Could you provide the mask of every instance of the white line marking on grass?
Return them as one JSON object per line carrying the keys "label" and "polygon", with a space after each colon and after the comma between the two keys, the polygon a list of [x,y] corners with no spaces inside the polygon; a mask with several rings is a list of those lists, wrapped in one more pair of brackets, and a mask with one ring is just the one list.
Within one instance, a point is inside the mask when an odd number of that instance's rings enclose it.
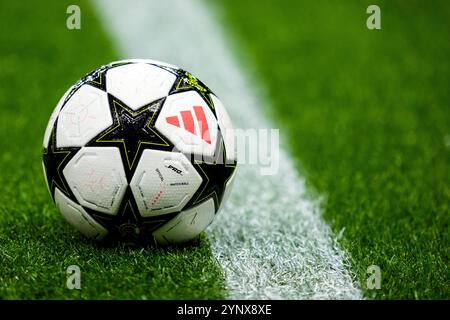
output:
{"label": "white line marking on grass", "polygon": [[[304,180],[299,177],[289,156],[282,151],[280,157],[280,171],[276,176],[261,176],[258,167],[241,166],[236,177],[235,187],[226,206],[208,230],[213,252],[224,270],[230,298],[235,299],[330,299],[338,298],[358,299],[362,297],[360,291],[353,286],[345,253],[338,247],[328,225],[320,218],[318,202],[306,197]],[[236,128],[271,128],[260,110],[264,108],[266,99],[246,74],[232,53],[224,35],[214,16],[201,0],[186,1],[125,1],[97,0],[96,4],[106,26],[127,58],[150,58],[174,64],[188,70],[205,82],[221,98],[228,110]]]}

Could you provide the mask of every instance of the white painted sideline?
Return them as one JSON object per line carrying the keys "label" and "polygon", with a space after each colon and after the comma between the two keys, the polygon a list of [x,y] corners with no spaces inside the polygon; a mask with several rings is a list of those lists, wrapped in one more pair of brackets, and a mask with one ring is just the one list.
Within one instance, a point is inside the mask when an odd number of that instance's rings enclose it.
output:
{"label": "white painted sideline", "polygon": [[[318,203],[306,197],[304,181],[297,173],[289,156],[282,150],[280,157],[280,170],[277,176],[261,176],[257,167],[241,166],[235,181],[235,188],[226,206],[208,230],[213,252],[225,272],[227,287],[230,299],[362,299],[361,292],[354,287],[349,272],[345,253],[337,246],[329,227],[320,217]],[[96,0],[95,4],[104,23],[125,58],[149,58],[164,61],[187,69],[207,84],[224,101],[236,128],[271,128],[261,111],[267,103],[260,91],[248,77],[227,44],[225,35],[210,10],[199,0],[130,1],[124,0]]]}

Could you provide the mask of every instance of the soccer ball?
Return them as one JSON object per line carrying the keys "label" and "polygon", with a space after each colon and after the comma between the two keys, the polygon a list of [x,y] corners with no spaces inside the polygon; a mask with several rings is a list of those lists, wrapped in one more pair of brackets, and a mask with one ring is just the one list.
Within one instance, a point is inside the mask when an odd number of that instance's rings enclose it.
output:
{"label": "soccer ball", "polygon": [[222,103],[203,83],[188,72],[168,64],[151,60],[123,60],[103,66],[85,76],[67,91],[60,100],[51,116],[45,133],[43,145],[43,169],[49,191],[57,207],[67,221],[87,237],[99,240],[112,239],[127,243],[146,243],[171,244],[185,242],[195,238],[210,224],[230,193],[236,167],[236,153],[231,121]]}

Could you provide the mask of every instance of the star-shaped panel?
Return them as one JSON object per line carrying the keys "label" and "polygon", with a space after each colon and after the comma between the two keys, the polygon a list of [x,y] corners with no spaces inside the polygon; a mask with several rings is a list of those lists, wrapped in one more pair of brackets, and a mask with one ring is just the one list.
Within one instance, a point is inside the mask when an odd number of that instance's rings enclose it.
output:
{"label": "star-shaped panel", "polygon": [[133,245],[153,243],[153,239],[152,232],[169,221],[178,214],[178,212],[157,216],[144,218],[139,214],[139,210],[134,199],[131,189],[128,186],[120,207],[116,216],[113,216],[95,211],[88,208],[84,208],[94,219],[109,231],[108,237],[111,239],[120,239],[122,243]]}
{"label": "star-shaped panel", "polygon": [[214,105],[210,96],[212,92],[205,84],[188,72],[180,69],[177,73],[178,76],[174,84],[169,93],[170,94],[174,94],[186,91],[193,90],[200,94],[207,104],[217,118],[215,110]]}
{"label": "star-shaped panel", "polygon": [[80,149],[79,147],[61,148],[56,148],[56,123],[54,124],[48,146],[43,151],[43,160],[45,168],[46,173],[46,177],[52,197],[54,198],[54,191],[56,187],[61,191],[68,197],[76,202],[76,199],[69,187],[65,178],[62,171],[66,165],[72,158]]}
{"label": "star-shaped panel", "polygon": [[202,183],[199,188],[185,208],[195,205],[213,196],[216,213],[222,201],[227,182],[231,177],[236,168],[236,161],[229,163],[225,162],[226,157],[226,153],[223,141],[221,138],[219,153],[217,151],[214,159],[204,159],[203,161],[193,160],[194,166],[202,178]]}
{"label": "star-shaped panel", "polygon": [[164,100],[162,99],[156,101],[135,111],[133,111],[129,108],[121,101],[109,94],[108,95],[109,103],[113,120],[112,126],[88,143],[87,146],[102,146],[109,145],[117,146],[121,153],[128,181],[130,181],[141,154],[144,149],[150,147],[154,149],[172,151],[173,145],[159,133],[154,127],[154,123],[156,119]]}
{"label": "star-shaped panel", "polygon": [[107,65],[106,65],[92,72],[84,77],[81,81],[82,81],[95,87],[101,90],[106,91],[106,83],[105,79],[106,73],[111,67]]}

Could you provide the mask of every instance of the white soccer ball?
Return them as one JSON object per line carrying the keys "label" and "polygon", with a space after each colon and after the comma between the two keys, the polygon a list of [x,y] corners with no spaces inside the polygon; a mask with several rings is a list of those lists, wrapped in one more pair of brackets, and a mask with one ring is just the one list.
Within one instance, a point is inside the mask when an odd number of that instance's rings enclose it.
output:
{"label": "white soccer ball", "polygon": [[203,83],[189,73],[172,65],[152,60],[123,60],[103,66],[85,76],[65,93],[52,113],[44,137],[43,168],[49,191],[62,215],[79,231],[90,238],[119,240],[128,243],[149,243],[169,244],[185,242],[197,237],[213,220],[230,192],[237,162],[231,121],[222,103]]}

